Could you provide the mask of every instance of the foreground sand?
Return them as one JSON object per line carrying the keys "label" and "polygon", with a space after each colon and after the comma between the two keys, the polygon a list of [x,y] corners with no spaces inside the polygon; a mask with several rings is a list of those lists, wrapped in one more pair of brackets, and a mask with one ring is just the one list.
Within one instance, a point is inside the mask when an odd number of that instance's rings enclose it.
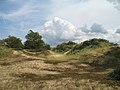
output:
{"label": "foreground sand", "polygon": [[[30,56],[22,53],[21,56],[17,56],[12,58],[4,58],[0,60],[0,90],[120,90],[120,82],[108,80],[107,81],[106,76],[113,70],[109,69],[105,69],[100,67],[93,67],[86,63],[82,63],[77,60],[73,60],[66,62],[55,63],[49,62],[44,58],[34,57],[36,56]],[[56,55],[57,57],[60,55]]]}

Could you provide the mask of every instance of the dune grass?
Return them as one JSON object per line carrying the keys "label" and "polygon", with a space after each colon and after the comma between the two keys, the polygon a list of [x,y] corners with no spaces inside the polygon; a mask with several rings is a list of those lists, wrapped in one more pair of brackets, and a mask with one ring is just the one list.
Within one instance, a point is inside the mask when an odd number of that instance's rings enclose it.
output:
{"label": "dune grass", "polygon": [[62,55],[64,56],[56,57],[47,57],[45,61],[47,63],[51,63],[55,64],[65,62],[67,62],[71,60],[79,60],[79,57],[76,55]]}
{"label": "dune grass", "polygon": [[6,47],[2,46],[0,46],[0,58],[7,57],[9,57],[11,54],[12,50]]}

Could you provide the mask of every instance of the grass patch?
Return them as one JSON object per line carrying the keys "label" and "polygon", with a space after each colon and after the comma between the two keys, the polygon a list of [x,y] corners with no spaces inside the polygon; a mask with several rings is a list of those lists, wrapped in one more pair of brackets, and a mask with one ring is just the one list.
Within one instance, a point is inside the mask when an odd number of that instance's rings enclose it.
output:
{"label": "grass patch", "polygon": [[12,50],[6,47],[0,46],[0,58],[6,57],[7,55],[7,57],[11,56],[11,54]]}
{"label": "grass patch", "polygon": [[76,55],[63,55],[59,57],[47,57],[47,60],[46,58],[45,63],[57,64],[58,63],[67,62],[71,60],[78,60],[80,58]]}

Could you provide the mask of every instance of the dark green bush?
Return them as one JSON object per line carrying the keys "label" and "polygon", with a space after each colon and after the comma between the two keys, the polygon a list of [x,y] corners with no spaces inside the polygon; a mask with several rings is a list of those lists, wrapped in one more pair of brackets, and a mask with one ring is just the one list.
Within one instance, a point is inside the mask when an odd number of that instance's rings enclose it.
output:
{"label": "dark green bush", "polygon": [[79,52],[84,49],[87,48],[97,48],[110,46],[115,44],[111,43],[108,41],[104,39],[97,39],[95,38],[93,39],[88,40],[76,45],[71,51],[71,53],[75,53]]}
{"label": "dark green bush", "polygon": [[118,67],[111,73],[110,74],[108,77],[108,79],[115,80],[116,80],[120,81],[120,66]]}
{"label": "dark green bush", "polygon": [[21,41],[21,39],[13,36],[9,36],[9,37],[3,40],[4,41],[4,45],[10,48],[21,49],[24,47]]}
{"label": "dark green bush", "polygon": [[69,42],[60,44],[59,46],[58,44],[56,48],[54,48],[55,51],[62,52],[66,52],[73,48],[74,44],[75,46],[76,44],[77,43],[70,41]]}

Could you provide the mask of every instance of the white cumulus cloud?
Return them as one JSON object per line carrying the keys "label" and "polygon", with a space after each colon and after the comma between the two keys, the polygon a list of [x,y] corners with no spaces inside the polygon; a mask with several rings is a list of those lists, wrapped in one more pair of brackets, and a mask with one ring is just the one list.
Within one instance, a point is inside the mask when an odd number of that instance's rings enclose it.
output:
{"label": "white cumulus cloud", "polygon": [[102,38],[110,41],[116,43],[120,43],[120,35],[119,31],[120,29],[116,28],[118,29],[107,29],[102,26],[102,25],[95,23],[89,27],[86,26],[88,25],[85,25],[77,29],[75,27],[73,24],[67,21],[57,17],[55,17],[51,20],[46,22],[44,25],[42,30],[40,30],[41,35],[42,33],[43,38],[45,41],[47,43],[53,46],[55,46],[64,42],[71,41],[73,41],[79,43],[83,41],[88,40],[94,38]]}
{"label": "white cumulus cloud", "polygon": [[71,40],[75,37],[76,31],[75,26],[71,23],[67,21],[57,17],[55,17],[51,20],[46,22],[44,26],[42,31],[41,32],[43,37],[46,42],[52,45],[57,45],[57,44],[62,42]]}

